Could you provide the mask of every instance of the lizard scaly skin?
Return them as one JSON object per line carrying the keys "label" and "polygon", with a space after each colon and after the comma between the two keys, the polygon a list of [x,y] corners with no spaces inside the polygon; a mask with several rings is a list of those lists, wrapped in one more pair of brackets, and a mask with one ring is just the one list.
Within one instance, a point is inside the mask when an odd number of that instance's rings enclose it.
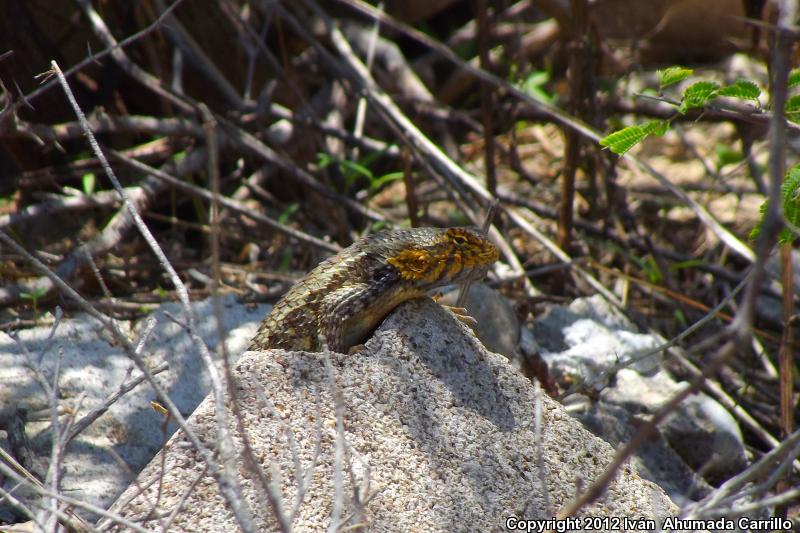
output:
{"label": "lizard scaly skin", "polygon": [[480,279],[499,256],[497,249],[475,228],[416,228],[384,231],[366,237],[321,263],[293,286],[275,305],[262,323],[250,346],[251,350],[278,348],[289,350],[319,351],[328,348],[342,353],[362,342],[395,307],[407,300],[424,297],[429,290],[448,284]]}

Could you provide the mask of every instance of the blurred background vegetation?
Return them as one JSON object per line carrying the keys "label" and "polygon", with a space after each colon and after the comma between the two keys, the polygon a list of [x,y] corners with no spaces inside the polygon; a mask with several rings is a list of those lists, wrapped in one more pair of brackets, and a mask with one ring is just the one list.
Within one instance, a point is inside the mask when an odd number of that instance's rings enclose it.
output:
{"label": "blurred background vegetation", "polygon": [[[543,302],[570,299],[596,291],[574,268],[590,273],[619,298],[636,321],[673,337],[725,299],[742,280],[754,259],[749,234],[757,224],[766,193],[770,102],[769,61],[776,10],[773,2],[736,0],[519,0],[391,0],[377,6],[354,0],[276,2],[262,0],[107,1],[32,0],[0,3],[0,227],[108,313],[123,318],[140,316],[148,304],[174,298],[172,286],[131,224],[50,69],[57,61],[118,177],[195,297],[209,292],[210,191],[216,186],[229,203],[221,206],[222,288],[245,298],[274,299],[318,261],[367,232],[390,226],[480,224],[493,198],[500,202],[494,222],[507,245],[493,285],[515,301],[519,318],[527,321]],[[780,434],[776,364],[784,328],[776,261],[758,309],[756,345],[724,371],[719,381],[763,424]],[[19,328],[39,322],[43,310],[68,303],[15,253],[0,247],[0,328]],[[701,79],[724,85],[745,79],[762,89],[753,101],[719,98],[679,113],[682,88]],[[625,162],[598,143],[600,137],[629,125],[666,119],[671,123],[662,136],[649,136],[629,151],[644,166]],[[692,77],[677,85],[675,95],[659,91],[658,69],[678,65],[693,69]],[[701,339],[727,324],[737,307],[734,299],[696,334]],[[788,166],[796,161],[797,126],[788,121]]]}

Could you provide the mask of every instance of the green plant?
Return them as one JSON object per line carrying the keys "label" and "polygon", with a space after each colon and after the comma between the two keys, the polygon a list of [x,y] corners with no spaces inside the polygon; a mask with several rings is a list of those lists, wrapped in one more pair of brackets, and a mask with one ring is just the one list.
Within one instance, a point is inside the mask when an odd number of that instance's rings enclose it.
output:
{"label": "green plant", "polygon": [[92,195],[95,189],[96,183],[96,177],[94,173],[87,173],[82,176],[82,183],[83,193],[88,196]]}
{"label": "green plant", "polygon": [[671,264],[669,268],[671,272],[677,272],[684,269],[695,269],[702,266],[707,265],[708,262],[702,259],[688,259],[690,260],[679,261]]}
{"label": "green plant", "polygon": [[278,216],[277,221],[279,224],[284,225],[288,223],[291,218],[299,209],[300,205],[296,202],[288,205]]}
{"label": "green plant", "polygon": [[[693,83],[684,89],[679,99],[670,99],[663,96],[664,89],[689,78],[694,72],[690,69],[678,66],[674,66],[656,72],[659,85],[659,100],[671,104],[675,109],[675,115],[665,120],[653,120],[640,124],[629,126],[613,132],[600,140],[600,144],[620,156],[651,135],[663,135],[669,130],[672,120],[691,109],[704,107],[719,97],[727,97],[758,102],[761,90],[756,83],[745,79],[740,79],[730,84],[723,86],[711,81],[704,80]],[[800,164],[788,169],[781,187],[780,195],[786,226],[779,235],[779,244],[791,243],[800,232]],[[716,150],[718,159],[717,169],[741,160],[742,154],[728,148],[718,146]],[[788,97],[784,108],[787,120],[800,123],[800,94]],[[760,207],[761,218],[751,232],[750,239],[754,240],[760,235],[768,205],[766,200]],[[794,69],[789,74],[787,86],[791,90],[800,86],[800,69]]]}
{"label": "green plant", "polygon": [[658,285],[662,283],[664,277],[662,272],[654,258],[650,254],[641,258],[634,255],[629,256],[633,262],[636,263],[645,275],[647,279],[651,284]]}
{"label": "green plant", "polygon": [[285,247],[282,251],[277,269],[278,272],[287,272],[293,261],[294,253],[291,247]]}
{"label": "green plant", "polygon": [[349,189],[355,182],[359,178],[365,178],[369,183],[369,189],[371,194],[387,183],[401,179],[403,176],[403,172],[393,172],[378,176],[375,176],[369,166],[375,162],[382,154],[382,152],[371,152],[363,157],[360,162],[345,160],[336,157],[329,154],[321,153],[318,154],[318,163],[321,168],[325,168],[335,163],[344,177],[344,188]]}
{"label": "green plant", "polygon": [[21,292],[20,297],[25,300],[29,300],[31,301],[34,313],[38,313],[38,300],[47,293],[47,289],[44,287],[40,287],[30,292]]}
{"label": "green plant", "polygon": [[548,103],[553,103],[555,99],[553,95],[547,91],[546,86],[550,81],[551,77],[549,72],[545,70],[536,70],[529,73],[525,78],[520,80],[516,84],[520,89],[533,98]]}
{"label": "green plant", "polygon": [[[385,220],[387,221],[375,221],[370,224],[368,233],[372,233],[380,231],[384,229],[392,229],[393,225],[391,221]],[[410,227],[410,225],[406,225],[406,227]]]}
{"label": "green plant", "polygon": [[[784,244],[791,243],[797,235],[800,235],[800,164],[788,169],[781,187],[780,198],[782,203],[783,213],[787,226],[780,232],[778,240],[779,244]],[[751,240],[757,239],[761,232],[763,226],[764,220],[769,204],[767,200],[760,205],[761,218],[751,232],[749,236]]]}
{"label": "green plant", "polygon": [[738,163],[743,160],[743,154],[739,151],[732,148],[727,144],[718,143],[715,146],[715,152],[717,157],[716,166],[716,171],[718,172],[727,165]]}
{"label": "green plant", "polygon": [[684,312],[680,309],[676,308],[673,312],[673,319],[678,326],[684,328],[689,325],[689,321],[686,316]]}
{"label": "green plant", "polygon": [[[694,70],[678,66],[673,66],[657,72],[659,88],[657,99],[674,107],[675,113],[672,117],[662,120],[653,120],[640,124],[629,126],[613,132],[600,140],[600,144],[620,156],[651,135],[664,135],[669,129],[673,120],[693,109],[706,107],[719,97],[724,97],[757,102],[762,92],[757,84],[747,79],[739,79],[729,85],[721,85],[712,81],[702,80],[692,83],[681,92],[678,98],[669,98],[664,95],[664,90],[689,78]],[[800,94],[788,99],[785,108],[788,120],[800,120]],[[800,69],[794,69],[789,78],[789,88],[800,85]]]}

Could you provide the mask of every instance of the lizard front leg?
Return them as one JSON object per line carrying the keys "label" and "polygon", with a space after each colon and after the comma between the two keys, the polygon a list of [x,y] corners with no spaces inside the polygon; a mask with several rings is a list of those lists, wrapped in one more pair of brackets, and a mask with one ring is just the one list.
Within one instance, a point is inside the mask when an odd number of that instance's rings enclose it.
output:
{"label": "lizard front leg", "polygon": [[328,350],[345,353],[351,343],[353,338],[361,335],[362,324],[358,324],[359,318],[366,312],[368,301],[364,296],[368,291],[368,286],[364,284],[351,284],[331,292],[325,296],[318,310],[318,326],[317,339],[321,350]]}

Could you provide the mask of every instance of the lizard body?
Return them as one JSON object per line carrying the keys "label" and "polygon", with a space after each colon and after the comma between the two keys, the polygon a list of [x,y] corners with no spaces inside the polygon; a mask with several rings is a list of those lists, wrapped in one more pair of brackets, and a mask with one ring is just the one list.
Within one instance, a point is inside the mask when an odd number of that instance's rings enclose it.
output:
{"label": "lizard body", "polygon": [[293,286],[275,305],[262,323],[250,346],[251,350],[278,348],[289,350],[319,351],[325,348],[341,352],[364,341],[390,311],[406,300],[424,297],[429,290],[449,284],[481,279],[499,256],[497,249],[475,228],[415,228],[384,231],[365,237],[321,263]]}

